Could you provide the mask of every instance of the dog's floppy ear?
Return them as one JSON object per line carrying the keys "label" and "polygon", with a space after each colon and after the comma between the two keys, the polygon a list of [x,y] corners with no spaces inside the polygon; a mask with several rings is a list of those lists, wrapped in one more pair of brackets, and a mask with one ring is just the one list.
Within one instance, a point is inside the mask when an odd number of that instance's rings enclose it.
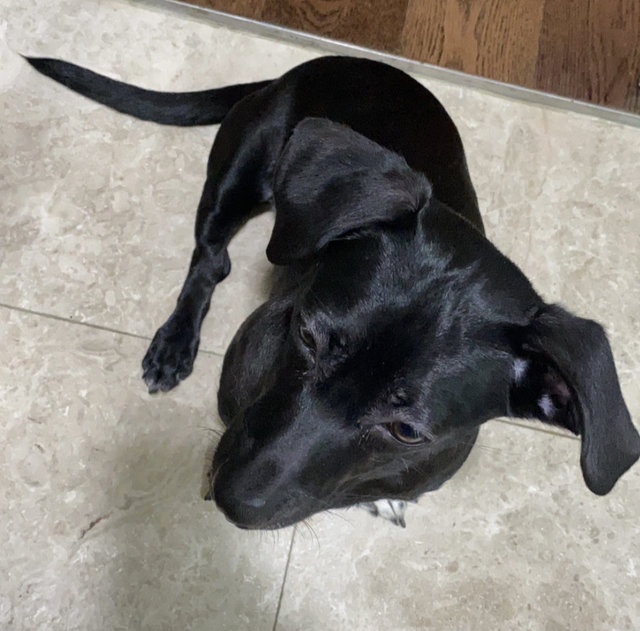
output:
{"label": "dog's floppy ear", "polygon": [[279,159],[274,178],[275,225],[267,250],[268,259],[274,264],[287,264],[314,254],[329,242],[354,230],[382,222],[390,222],[407,213],[416,212],[427,203],[431,195],[431,187],[425,176],[411,169],[402,157],[345,126],[325,119],[307,118],[296,126]]}
{"label": "dog's floppy ear", "polygon": [[510,392],[511,415],[535,418],[564,427],[581,436],[581,466],[585,482],[592,492],[603,495],[610,491],[618,479],[640,457],[640,437],[633,425],[621,392],[609,343],[602,327],[595,322],[574,316],[557,306],[549,305],[539,311],[530,324],[519,330],[513,381]]}

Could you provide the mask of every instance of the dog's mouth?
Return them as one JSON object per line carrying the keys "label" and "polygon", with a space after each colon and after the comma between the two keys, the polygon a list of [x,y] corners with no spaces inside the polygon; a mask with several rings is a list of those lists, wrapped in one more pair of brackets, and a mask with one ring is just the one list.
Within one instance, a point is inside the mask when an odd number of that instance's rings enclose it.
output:
{"label": "dog's mouth", "polygon": [[253,524],[249,525],[236,522],[232,520],[228,517],[226,517],[228,521],[234,525],[234,526],[243,530],[249,530],[272,531],[281,529],[287,527],[292,526],[301,520],[298,520],[287,522],[276,522],[272,524]]}

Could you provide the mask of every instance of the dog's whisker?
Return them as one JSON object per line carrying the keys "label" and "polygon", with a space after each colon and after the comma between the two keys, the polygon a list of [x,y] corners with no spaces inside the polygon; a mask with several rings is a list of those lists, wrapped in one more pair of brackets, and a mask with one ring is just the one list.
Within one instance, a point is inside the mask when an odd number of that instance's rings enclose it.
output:
{"label": "dog's whisker", "polygon": [[318,548],[319,550],[320,548],[320,541],[316,532],[313,528],[310,523],[311,518],[307,518],[303,520],[300,523],[305,526],[306,530],[310,533],[312,537],[315,541]]}
{"label": "dog's whisker", "polygon": [[303,489],[298,490],[301,495],[313,501],[325,506],[323,510],[327,510],[333,507],[328,501],[314,495]]}
{"label": "dog's whisker", "polygon": [[477,442],[474,448],[488,453],[496,454],[500,454],[504,451],[499,447],[495,447],[480,443]]}
{"label": "dog's whisker", "polygon": [[217,428],[208,427],[204,426],[197,426],[196,428],[197,430],[206,432],[210,434],[212,434],[219,438],[221,438],[225,431]]}
{"label": "dog's whisker", "polygon": [[337,512],[337,509],[325,509],[325,511],[324,512],[333,517],[335,517],[342,520],[347,523],[353,526],[353,522],[349,519],[343,513]]}

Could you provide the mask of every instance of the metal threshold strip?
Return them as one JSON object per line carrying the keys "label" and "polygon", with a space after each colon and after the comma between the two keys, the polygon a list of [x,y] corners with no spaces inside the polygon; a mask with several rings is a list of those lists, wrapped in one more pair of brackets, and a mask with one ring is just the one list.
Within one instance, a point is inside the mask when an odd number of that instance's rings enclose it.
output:
{"label": "metal threshold strip", "polygon": [[132,4],[139,5],[143,4],[150,8],[174,12],[182,16],[249,33],[266,38],[312,48],[326,53],[352,55],[385,62],[417,76],[439,80],[464,87],[480,90],[499,96],[530,103],[591,116],[621,124],[640,128],[640,115],[543,92],[417,61],[348,43],[338,41],[292,29],[185,3],[178,0],[123,0]]}

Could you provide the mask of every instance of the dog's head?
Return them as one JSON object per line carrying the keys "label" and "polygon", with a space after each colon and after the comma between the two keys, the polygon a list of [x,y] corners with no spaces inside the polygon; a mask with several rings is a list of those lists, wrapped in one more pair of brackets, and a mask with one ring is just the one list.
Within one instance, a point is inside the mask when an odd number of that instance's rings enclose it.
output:
{"label": "dog's head", "polygon": [[[261,391],[223,436],[214,459],[216,501],[231,520],[242,527],[273,528],[291,524],[317,511],[385,498],[412,499],[439,486],[461,466],[473,445],[480,423],[502,415],[536,418],[582,435],[581,465],[586,484],[596,494],[605,494],[640,455],[640,441],[622,397],[609,344],[601,326],[543,302],[521,271],[487,241],[481,232],[434,197],[429,183],[400,157],[346,128],[325,120],[307,119],[297,127],[281,158],[275,179],[276,222],[267,253],[273,263],[304,267],[300,282],[289,296],[274,303],[278,315],[265,335],[278,348],[261,379]],[[262,349],[253,348],[258,363]]]}

